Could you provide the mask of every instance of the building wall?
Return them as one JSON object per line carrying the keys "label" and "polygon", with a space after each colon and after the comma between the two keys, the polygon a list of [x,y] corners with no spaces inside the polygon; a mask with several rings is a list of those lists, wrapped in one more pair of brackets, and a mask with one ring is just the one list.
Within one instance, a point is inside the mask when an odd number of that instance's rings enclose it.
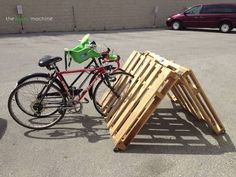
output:
{"label": "building wall", "polygon": [[[224,2],[236,2],[236,0],[157,0],[112,0],[42,0],[38,1],[34,0],[0,0],[0,33],[20,33],[23,25],[24,32],[62,31],[73,31],[96,30],[126,29],[135,28],[143,28],[156,26],[157,27],[161,27],[165,26],[165,21],[168,16],[183,10],[184,9],[189,6],[201,3]],[[11,17],[17,17],[16,5],[22,5],[23,9],[22,25],[19,20],[14,19]],[[155,19],[155,9],[158,5],[158,11]],[[43,19],[39,19],[38,17],[47,17]],[[73,13],[73,8],[74,10],[74,16]]]}

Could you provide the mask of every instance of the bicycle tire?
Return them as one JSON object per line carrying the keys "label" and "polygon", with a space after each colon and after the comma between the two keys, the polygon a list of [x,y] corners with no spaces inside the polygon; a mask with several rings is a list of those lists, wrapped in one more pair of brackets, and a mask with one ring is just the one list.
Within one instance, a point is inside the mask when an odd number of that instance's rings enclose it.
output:
{"label": "bicycle tire", "polygon": [[[15,96],[16,93],[22,95],[22,98],[24,98],[23,89],[28,87],[31,88],[33,84],[44,86],[49,83],[48,82],[42,81],[33,81],[35,80],[31,81],[25,82],[15,88],[11,93],[8,100],[8,109],[11,116],[18,124],[24,127],[31,129],[39,130],[40,129],[44,129],[53,126],[63,118],[66,111],[66,109],[63,109],[63,106],[66,105],[66,98],[62,91],[57,86],[53,85],[52,84],[46,94],[51,92],[51,90],[56,91],[59,93],[60,97],[59,99],[50,102],[50,99],[54,99],[54,97],[45,96],[40,100],[38,92],[34,94],[34,92],[29,93],[29,96],[25,96],[26,100],[22,100],[21,104],[25,103],[27,107],[23,107],[19,108],[19,103],[20,102],[16,103]],[[43,115],[31,114],[25,112],[27,111],[22,111],[22,108],[27,109],[25,108],[29,109],[33,112],[36,111],[40,111],[40,114],[44,113],[44,111],[51,108],[55,108],[55,110],[50,113]],[[31,96],[36,100],[29,99],[30,95]],[[27,120],[26,116],[28,116],[30,120]],[[50,120],[47,122],[42,122],[42,121]],[[55,118],[54,119],[55,116],[59,116]],[[51,106],[51,105],[55,105],[56,106]],[[15,106],[14,108],[14,104],[16,104]]]}

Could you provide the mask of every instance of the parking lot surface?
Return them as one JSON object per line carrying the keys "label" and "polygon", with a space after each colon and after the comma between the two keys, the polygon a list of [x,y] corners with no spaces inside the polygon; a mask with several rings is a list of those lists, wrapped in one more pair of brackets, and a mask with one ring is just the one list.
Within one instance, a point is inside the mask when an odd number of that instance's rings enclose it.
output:
{"label": "parking lot surface", "polygon": [[[58,124],[47,130],[33,131],[22,127],[15,123],[8,113],[7,106],[8,97],[17,80],[30,73],[37,72],[49,72],[44,68],[38,67],[38,59],[42,56],[48,54],[58,56],[63,56],[63,48],[68,47],[74,47],[85,33],[56,33],[13,35],[0,36],[0,113],[0,177],[109,177],[113,176],[128,177],[155,177],[159,176],[166,177],[177,177],[181,176],[192,177],[206,176],[211,177],[233,177],[236,173],[236,132],[235,128],[236,122],[236,81],[236,33],[223,34],[213,30],[196,30],[182,31],[160,30],[138,30],[136,31],[117,31],[92,33],[90,38],[100,44],[104,44],[115,50],[125,61],[133,50],[143,51],[149,50],[185,66],[192,68],[224,125],[226,129],[226,135],[217,136],[204,123],[197,120],[181,108],[172,104],[167,97],[163,100],[153,116],[146,124],[125,152],[117,153],[113,152],[114,145],[103,119],[94,108],[92,102],[84,106],[82,114],[75,114],[67,117]],[[85,64],[79,65],[74,62],[72,68],[82,68]],[[59,66],[63,68],[63,61]]]}

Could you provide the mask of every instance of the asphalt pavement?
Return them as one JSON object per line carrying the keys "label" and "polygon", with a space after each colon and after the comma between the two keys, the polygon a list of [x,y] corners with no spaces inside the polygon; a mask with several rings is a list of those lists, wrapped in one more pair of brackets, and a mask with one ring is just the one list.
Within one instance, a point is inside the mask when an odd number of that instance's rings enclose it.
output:
{"label": "asphalt pavement", "polygon": [[[226,129],[226,134],[218,136],[204,123],[198,121],[180,107],[172,104],[168,97],[163,100],[155,113],[128,147],[126,151],[118,153],[113,152],[114,145],[103,119],[94,108],[92,102],[85,105],[81,114],[69,115],[58,124],[47,130],[33,131],[22,127],[15,123],[8,113],[7,104],[8,97],[17,80],[28,74],[36,72],[49,72],[45,69],[38,67],[38,59],[47,54],[58,56],[63,56],[63,48],[75,46],[85,33],[51,33],[4,35],[0,36],[0,161],[0,177],[117,177],[180,177],[234,177],[236,173],[236,132],[235,128],[236,122],[236,31],[229,34],[223,34],[213,30],[199,30],[179,31],[147,29],[143,30],[112,31],[102,32],[91,32],[91,39],[96,41],[100,46],[108,46],[121,56],[124,63],[133,50],[143,51],[148,50],[174,61],[179,64],[192,68]],[[79,65],[72,62],[72,68],[83,68],[86,63]],[[59,68],[63,68],[62,61]],[[75,76],[70,76],[69,80]]]}

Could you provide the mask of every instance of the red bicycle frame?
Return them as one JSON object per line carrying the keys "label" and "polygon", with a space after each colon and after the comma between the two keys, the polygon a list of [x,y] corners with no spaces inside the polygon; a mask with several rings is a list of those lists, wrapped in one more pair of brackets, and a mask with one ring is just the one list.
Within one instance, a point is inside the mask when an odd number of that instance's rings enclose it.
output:
{"label": "red bicycle frame", "polygon": [[81,100],[82,100],[85,95],[88,91],[98,79],[98,78],[102,77],[100,76],[106,72],[105,67],[98,67],[96,68],[81,69],[77,70],[65,71],[60,72],[59,70],[57,71],[56,69],[56,75],[62,84],[68,96],[69,95],[72,99],[72,96],[70,92],[69,91],[68,85],[67,84],[63,76],[65,74],[77,73],[90,72],[97,71],[99,72],[97,76],[95,78],[81,94],[81,95],[76,97],[75,100],[79,102]]}

